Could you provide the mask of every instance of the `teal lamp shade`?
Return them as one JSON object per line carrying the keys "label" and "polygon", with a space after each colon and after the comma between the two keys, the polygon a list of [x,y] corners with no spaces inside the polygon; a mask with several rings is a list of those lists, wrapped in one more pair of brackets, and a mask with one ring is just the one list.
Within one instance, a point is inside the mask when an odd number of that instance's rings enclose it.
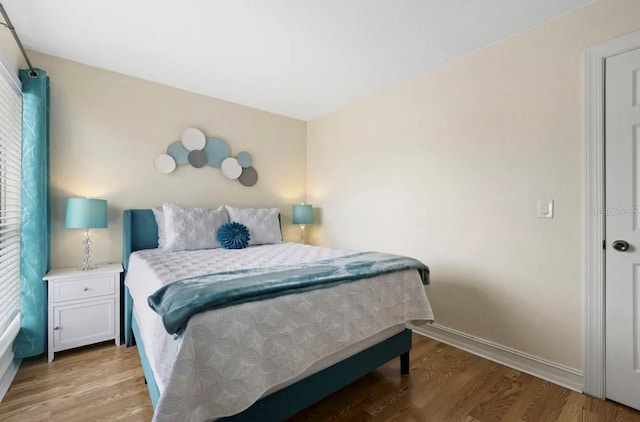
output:
{"label": "teal lamp shade", "polygon": [[78,198],[68,198],[67,203],[65,223],[65,228],[70,229],[80,229],[103,228],[107,228],[107,201],[102,199]]}
{"label": "teal lamp shade", "polygon": [[314,221],[313,216],[313,212],[312,205],[304,204],[299,205],[293,205],[293,209],[292,224],[313,224]]}

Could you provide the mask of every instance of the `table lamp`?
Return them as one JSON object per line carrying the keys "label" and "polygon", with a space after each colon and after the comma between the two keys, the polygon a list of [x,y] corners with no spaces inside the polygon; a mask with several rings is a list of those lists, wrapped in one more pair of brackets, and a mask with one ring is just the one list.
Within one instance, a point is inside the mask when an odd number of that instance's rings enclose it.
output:
{"label": "table lamp", "polygon": [[91,260],[91,250],[90,229],[95,228],[107,228],[107,201],[102,199],[78,198],[68,198],[67,202],[65,224],[65,228],[70,229],[83,229],[84,233],[83,248],[85,253],[82,270],[90,270],[95,268]]}
{"label": "table lamp", "polygon": [[301,203],[303,204],[297,205],[293,205],[292,222],[294,224],[299,224],[301,229],[301,241],[304,245],[304,232],[306,224],[313,224],[314,221],[313,216],[313,212],[312,205]]}

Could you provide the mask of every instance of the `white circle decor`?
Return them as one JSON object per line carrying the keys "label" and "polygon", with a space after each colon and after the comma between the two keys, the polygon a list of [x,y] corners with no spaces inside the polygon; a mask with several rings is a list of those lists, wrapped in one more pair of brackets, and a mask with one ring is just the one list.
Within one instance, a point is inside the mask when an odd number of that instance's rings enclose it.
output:
{"label": "white circle decor", "polygon": [[184,130],[182,134],[181,141],[185,148],[190,151],[197,150],[201,150],[205,147],[206,141],[205,135],[199,130],[194,128],[189,128]]}
{"label": "white circle decor", "polygon": [[232,179],[238,179],[242,172],[242,168],[238,162],[236,158],[230,157],[223,160],[221,165],[221,169],[223,173],[227,178]]}
{"label": "white circle decor", "polygon": [[161,173],[167,174],[173,172],[176,167],[176,162],[173,157],[167,154],[161,154],[156,157],[154,161],[154,165],[157,171]]}

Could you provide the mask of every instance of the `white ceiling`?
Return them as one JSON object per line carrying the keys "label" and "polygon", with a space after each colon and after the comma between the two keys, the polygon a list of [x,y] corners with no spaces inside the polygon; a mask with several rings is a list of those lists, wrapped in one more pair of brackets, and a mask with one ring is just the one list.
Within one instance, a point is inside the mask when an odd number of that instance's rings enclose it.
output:
{"label": "white ceiling", "polygon": [[592,2],[593,0],[178,0],[3,0],[4,5],[26,48],[48,54],[303,120],[309,120],[336,109],[360,98]]}

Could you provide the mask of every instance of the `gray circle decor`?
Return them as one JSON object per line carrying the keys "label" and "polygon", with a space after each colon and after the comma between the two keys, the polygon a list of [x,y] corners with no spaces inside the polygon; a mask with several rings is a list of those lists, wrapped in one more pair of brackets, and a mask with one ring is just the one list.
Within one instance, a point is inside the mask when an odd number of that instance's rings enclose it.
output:
{"label": "gray circle decor", "polygon": [[191,165],[196,168],[200,168],[207,164],[207,156],[205,152],[200,150],[194,150],[189,152],[188,156],[188,160]]}
{"label": "gray circle decor", "polygon": [[167,149],[167,154],[174,158],[177,165],[181,165],[188,164],[188,159],[189,151],[184,146],[181,141],[176,141],[169,145]]}
{"label": "gray circle decor", "polygon": [[174,171],[176,167],[176,163],[174,159],[170,155],[166,154],[159,154],[154,161],[154,165],[157,171],[164,174],[168,174]]}
{"label": "gray circle decor", "polygon": [[185,148],[190,151],[197,150],[201,150],[205,147],[206,139],[204,134],[200,130],[193,128],[189,128],[184,130],[182,134],[181,141]]}
{"label": "gray circle decor", "polygon": [[241,151],[237,156],[238,163],[239,163],[241,167],[246,168],[251,167],[252,163],[252,158],[251,154],[245,151]]}
{"label": "gray circle decor", "polygon": [[208,164],[213,167],[217,168],[221,167],[223,161],[231,156],[230,149],[224,140],[217,138],[208,138],[205,145],[204,150],[208,158]]}
{"label": "gray circle decor", "polygon": [[249,187],[254,186],[257,182],[258,178],[258,174],[255,168],[251,167],[242,168],[242,172],[238,179],[239,182],[244,186]]}

